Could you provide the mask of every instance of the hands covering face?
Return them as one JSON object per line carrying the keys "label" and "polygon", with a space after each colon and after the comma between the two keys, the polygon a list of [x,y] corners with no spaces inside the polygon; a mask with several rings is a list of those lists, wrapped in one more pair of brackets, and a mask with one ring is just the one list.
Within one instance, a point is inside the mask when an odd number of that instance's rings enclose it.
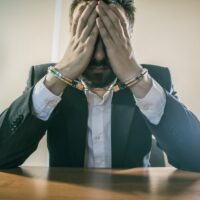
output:
{"label": "hands covering face", "polygon": [[71,28],[71,35],[70,42],[63,57],[59,63],[55,66],[62,72],[62,74],[68,78],[72,79],[76,79],[77,78],[84,72],[88,65],[92,56],[97,38],[97,37],[99,33],[96,23],[97,13],[95,9],[97,4],[97,1],[91,1],[88,3],[84,2],[79,5],[76,9],[74,14],[73,17]]}
{"label": "hands covering face", "polygon": [[131,44],[128,27],[128,20],[124,12],[121,7],[117,4],[113,4],[107,5],[103,1],[99,1],[96,10],[99,16],[96,20],[97,25],[101,36],[104,43],[106,47],[107,54],[113,70],[117,77],[122,81],[128,80],[133,77],[133,75],[138,73],[141,71],[141,67],[137,64],[133,56],[133,50]]}
{"label": "hands covering face", "polygon": [[122,9],[118,4],[114,5],[112,4],[108,5],[101,1],[91,0],[93,1],[86,2],[84,1],[78,5],[74,12],[73,17],[71,28],[71,40],[69,45],[61,61],[56,66],[67,78],[73,79],[78,78],[86,69],[92,57],[97,39],[99,33],[106,48],[106,52],[113,71],[118,78],[122,81],[124,81],[132,77],[135,72],[140,70],[135,60],[132,55],[132,51],[128,29],[127,19]]}
{"label": "hands covering face", "polygon": [[[98,82],[111,83],[110,80],[112,80],[115,75],[123,82],[133,78],[141,72],[142,67],[138,65],[133,55],[128,28],[128,21],[122,8],[122,7],[117,4],[113,5],[112,4],[108,5],[101,1],[92,0],[90,1],[83,1],[77,6],[74,12],[71,27],[71,37],[70,42],[61,61],[57,63],[55,67],[67,78],[74,80],[88,70],[86,70],[91,60],[94,53],[95,47],[98,41],[97,39],[99,34],[105,46],[108,60],[112,70],[103,70],[102,73],[88,81],[92,82],[98,78]],[[64,89],[66,85],[58,79],[54,78],[51,74],[47,74],[45,81],[47,87],[56,94],[60,94]],[[143,85],[136,90],[136,88],[132,88],[135,94],[141,93],[140,88],[144,88]],[[90,75],[95,75],[95,73],[91,71]],[[139,97],[145,95],[136,95]]]}

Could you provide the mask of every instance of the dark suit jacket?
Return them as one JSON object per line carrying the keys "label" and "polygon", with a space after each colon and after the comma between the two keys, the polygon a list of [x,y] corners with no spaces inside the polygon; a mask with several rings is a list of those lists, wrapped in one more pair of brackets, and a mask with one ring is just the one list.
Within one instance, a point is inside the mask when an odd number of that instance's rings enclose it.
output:
{"label": "dark suit jacket", "polygon": [[[114,94],[112,101],[112,122],[111,126],[112,154],[112,168],[129,168],[149,165],[149,153],[151,148],[152,134],[154,134],[161,148],[167,153],[170,163],[178,168],[197,171],[200,170],[200,161],[197,161],[197,156],[200,152],[200,127],[199,122],[194,115],[172,96],[175,94],[173,90],[169,71],[168,69],[150,65],[142,65],[148,69],[152,77],[159,82],[166,92],[167,101],[165,111],[160,123],[156,126],[151,124],[142,114],[136,105],[132,94],[129,89],[124,90]],[[0,168],[15,167],[23,163],[26,158],[37,148],[38,143],[47,129],[47,139],[50,156],[50,166],[83,167],[86,142],[88,110],[87,101],[84,93],[69,86],[65,90],[62,96],[62,99],[47,122],[38,119],[33,115],[31,97],[34,85],[47,73],[47,68],[50,64],[31,67],[27,87],[22,96],[13,102],[8,109],[3,112],[0,117]]]}

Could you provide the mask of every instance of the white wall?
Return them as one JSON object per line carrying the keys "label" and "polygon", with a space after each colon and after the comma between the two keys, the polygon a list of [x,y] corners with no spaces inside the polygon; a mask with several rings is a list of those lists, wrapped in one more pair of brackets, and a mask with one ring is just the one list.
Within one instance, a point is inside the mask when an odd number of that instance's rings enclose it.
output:
{"label": "white wall", "polygon": [[[137,8],[133,42],[136,56],[140,63],[150,63],[169,67],[172,73],[174,84],[182,101],[193,111],[200,116],[200,108],[198,100],[200,94],[198,92],[200,86],[199,81],[199,77],[200,69],[199,64],[200,40],[200,0],[170,0],[166,1],[158,0],[136,0],[136,6]],[[61,29],[55,37],[54,25],[55,17],[60,18],[55,13],[56,0],[16,0],[0,0],[0,59],[1,63],[0,68],[0,90],[2,91],[0,97],[0,112],[4,110],[17,96],[19,96],[24,88],[30,66],[37,64],[50,62],[52,58],[53,45],[53,38],[58,36],[57,41],[60,45],[56,45],[59,49],[58,56],[55,55],[56,58],[62,55],[69,39],[68,12],[70,1],[66,0],[62,1]],[[48,157],[45,137],[40,144],[38,151],[27,160],[26,165],[47,165]]]}
{"label": "white wall", "polygon": [[135,29],[135,37],[133,41],[136,51],[137,57],[141,63],[151,63],[169,67],[171,71],[174,84],[180,98],[190,109],[200,116],[200,110],[199,99],[200,95],[199,91],[200,87],[199,79],[200,69],[199,65],[200,49],[200,0],[169,0],[165,1],[161,0],[136,0],[137,11]]}
{"label": "white wall", "polygon": [[[4,110],[16,97],[20,96],[25,87],[26,82],[29,69],[32,65],[49,62],[51,60],[53,28],[54,12],[54,0],[43,0],[45,1],[37,0],[0,0],[0,64],[0,92],[1,90],[0,99],[0,112]],[[47,164],[48,160],[48,156],[46,148],[46,140],[44,139],[39,146],[37,154],[34,154],[32,158],[27,161],[27,164],[36,165]]]}

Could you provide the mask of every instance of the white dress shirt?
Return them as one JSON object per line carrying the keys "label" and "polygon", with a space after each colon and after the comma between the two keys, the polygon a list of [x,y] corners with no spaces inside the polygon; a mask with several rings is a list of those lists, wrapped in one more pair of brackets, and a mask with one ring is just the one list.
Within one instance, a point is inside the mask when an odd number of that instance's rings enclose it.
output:
{"label": "white dress shirt", "polygon": [[95,94],[90,91],[86,91],[86,95],[88,103],[88,109],[89,113],[88,118],[87,144],[86,154],[85,155],[85,167],[106,168],[111,168],[111,105],[113,92],[106,92],[103,97],[104,98],[101,98]]}
{"label": "white dress shirt", "polygon": [[[95,94],[90,91],[86,92],[86,96],[88,103],[88,108],[89,112],[88,119],[87,142],[87,146],[85,156],[85,167],[94,168],[111,168],[112,165],[111,160],[112,162],[111,154],[112,156],[111,147],[111,104],[112,100],[113,92],[106,92],[102,99]],[[141,111],[147,118],[151,123],[157,125],[161,119],[162,115],[163,115],[166,102],[166,97],[163,88],[153,79],[153,84],[150,90],[144,98],[140,99],[134,97],[137,105]],[[33,108],[35,116],[40,119],[46,121],[50,116],[52,112],[57,105],[61,100],[61,96],[57,96],[55,95],[47,89],[43,82],[44,78],[36,84],[32,96]]]}

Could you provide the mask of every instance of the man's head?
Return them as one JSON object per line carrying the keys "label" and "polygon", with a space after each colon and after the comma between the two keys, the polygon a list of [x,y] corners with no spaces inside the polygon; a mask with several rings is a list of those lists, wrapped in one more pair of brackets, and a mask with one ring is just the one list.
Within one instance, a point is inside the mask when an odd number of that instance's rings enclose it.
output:
{"label": "man's head", "polygon": [[[108,58],[105,46],[101,37],[99,33],[99,35],[94,49],[93,55],[89,64],[82,76],[84,80],[89,87],[101,87],[99,88],[105,87],[112,83],[116,77],[112,70],[112,68]],[[133,0],[102,0],[107,4],[116,3],[120,10],[123,14],[126,20],[128,27],[129,33],[131,34],[133,29],[134,19],[135,8],[134,5]],[[97,1],[95,0],[73,0],[72,5],[71,3],[70,18],[70,24],[74,23],[73,22],[73,15],[78,7],[82,4],[92,1]]]}
{"label": "man's head", "polygon": [[[119,4],[122,8],[123,9],[126,16],[129,22],[129,27],[130,31],[132,31],[134,23],[135,17],[135,11],[134,0],[103,0],[104,2],[108,4],[115,3]],[[75,8],[77,8],[78,5],[83,2],[88,2],[92,0],[73,0],[71,5],[70,12],[70,24],[72,23],[73,15]],[[95,1],[97,0],[93,0]]]}

